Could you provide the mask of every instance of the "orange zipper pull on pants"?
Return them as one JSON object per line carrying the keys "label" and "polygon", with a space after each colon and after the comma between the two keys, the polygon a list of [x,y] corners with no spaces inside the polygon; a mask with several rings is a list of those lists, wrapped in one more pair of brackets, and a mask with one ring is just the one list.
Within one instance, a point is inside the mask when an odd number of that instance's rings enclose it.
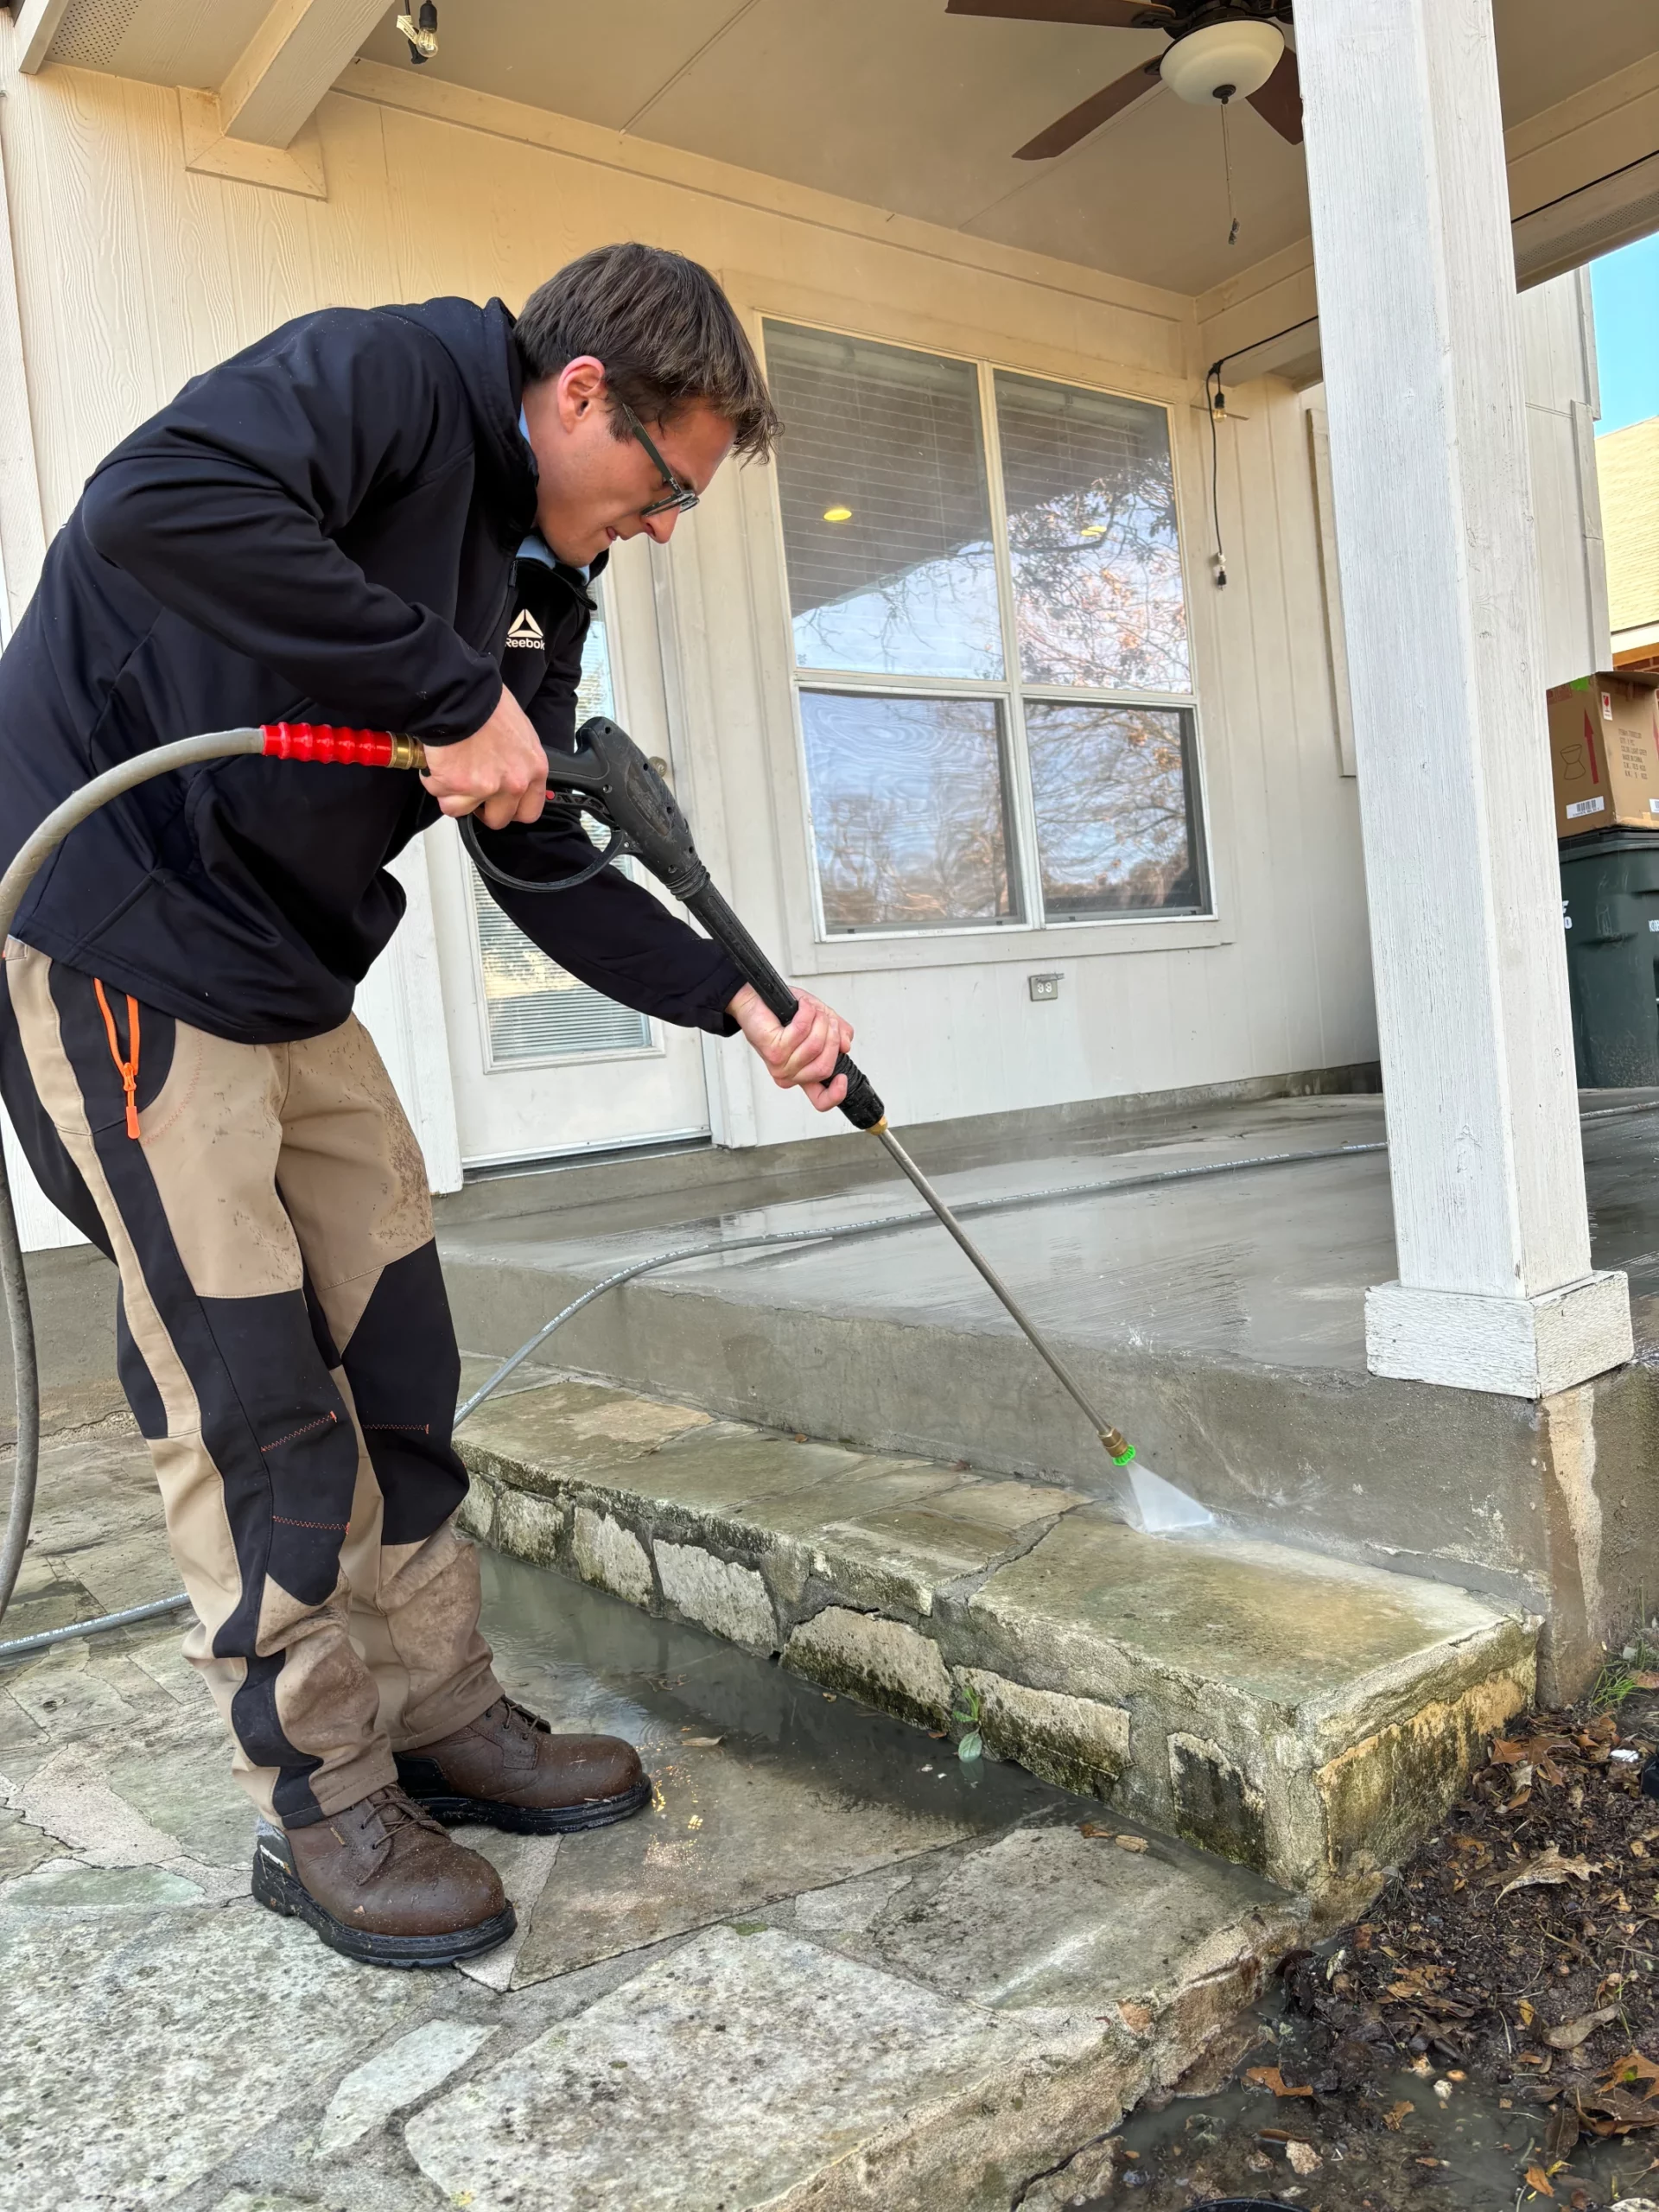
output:
{"label": "orange zipper pull on pants", "polygon": [[123,1058],[113,1017],[101,981],[94,978],[95,992],[106,1029],[111,1056],[120,1076],[125,1095],[125,1126],[128,1137],[137,1141],[141,1136],[136,1096],[140,1048],[140,1023],[138,1002],[130,995],[126,997],[131,1059]]}

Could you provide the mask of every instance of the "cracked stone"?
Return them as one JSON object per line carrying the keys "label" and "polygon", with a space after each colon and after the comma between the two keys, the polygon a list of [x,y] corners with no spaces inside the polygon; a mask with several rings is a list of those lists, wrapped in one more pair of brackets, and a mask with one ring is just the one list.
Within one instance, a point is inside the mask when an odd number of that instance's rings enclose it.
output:
{"label": "cracked stone", "polygon": [[1109,1796],[1130,1760],[1131,1724],[1127,1709],[1094,1699],[1033,1688],[984,1669],[958,1669],[958,1679],[976,1691],[980,1701],[980,1728],[987,1750],[995,1758],[1015,1758],[1042,1778],[1081,1794]]}
{"label": "cracked stone", "polygon": [[768,1652],[775,1647],[778,1635],[770,1598],[762,1577],[754,1569],[720,1559],[699,1547],[658,1541],[653,1547],[664,1595],[686,1617],[734,1643]]}
{"label": "cracked stone", "polygon": [[784,1658],[792,1669],[832,1688],[843,1688],[925,1726],[944,1726],[948,1720],[952,1701],[952,1683],[938,1649],[931,1641],[903,1623],[831,1606],[791,1631]]}
{"label": "cracked stone", "polygon": [[496,2028],[440,2018],[422,2024],[347,2074],[337,2087],[319,2126],[314,2156],[320,2159],[332,2157],[357,2143],[396,2113],[421,2100],[473,2058]]}
{"label": "cracked stone", "polygon": [[610,1591],[615,1595],[638,1605],[649,1605],[654,1592],[650,1562],[639,1539],[608,1515],[599,1514],[584,1506],[575,1510],[572,1549],[575,1563],[582,1578]]}
{"label": "cracked stone", "polygon": [[251,2115],[261,2127],[321,2091],[323,2084],[432,2002],[427,1978],[371,1972],[333,1955],[296,1923],[282,1920],[247,1902],[217,1911],[172,1911],[138,1929],[124,1913],[0,1914],[0,1972],[8,2000],[7,2064],[0,2075],[0,2140],[7,2144],[8,2197],[22,2205],[91,2209],[170,2202],[246,2145]]}
{"label": "cracked stone", "polygon": [[[404,2143],[429,2181],[482,2212],[594,2212],[624,2203],[633,2212],[701,2212],[777,2200],[828,2166],[850,2162],[908,2113],[948,2106],[1047,2051],[1044,2039],[1027,2024],[958,2005],[770,1929],[744,1936],[725,1929],[709,1931],[416,2114],[405,2125]],[[944,2159],[925,2194],[904,2194],[916,2212],[964,2212],[969,2201]]]}

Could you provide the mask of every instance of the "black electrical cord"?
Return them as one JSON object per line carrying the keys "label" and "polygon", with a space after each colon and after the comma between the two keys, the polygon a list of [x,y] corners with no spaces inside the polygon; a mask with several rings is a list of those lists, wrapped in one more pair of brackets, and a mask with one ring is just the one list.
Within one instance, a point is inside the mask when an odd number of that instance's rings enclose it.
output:
{"label": "black electrical cord", "polygon": [[1217,588],[1224,588],[1228,582],[1219,507],[1218,482],[1218,419],[1225,414],[1225,400],[1222,383],[1220,361],[1216,362],[1205,374],[1206,410],[1209,419],[1211,449],[1211,506],[1216,551],[1214,556],[1215,582]]}

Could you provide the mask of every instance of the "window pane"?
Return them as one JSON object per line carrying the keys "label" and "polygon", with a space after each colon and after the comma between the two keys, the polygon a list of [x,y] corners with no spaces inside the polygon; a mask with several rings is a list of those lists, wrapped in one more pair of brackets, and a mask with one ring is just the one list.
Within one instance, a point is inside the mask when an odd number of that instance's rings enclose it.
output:
{"label": "window pane", "polygon": [[998,372],[995,385],[1022,675],[1028,683],[1185,692],[1192,688],[1166,416],[1160,407]]}
{"label": "window pane", "polygon": [[1002,660],[976,372],[972,365],[907,349],[770,323],[766,327],[767,376],[787,428],[776,460],[797,661],[804,668],[987,678],[1001,675]]}
{"label": "window pane", "polygon": [[576,727],[594,715],[613,718],[615,712],[607,620],[602,599],[598,611],[593,618],[584,642],[581,673],[577,685]]}
{"label": "window pane", "polygon": [[[652,1043],[649,1020],[579,982],[538,949],[504,913],[475,869],[470,871],[478,927],[481,979],[493,1066],[595,1052],[648,1050]],[[605,620],[602,613],[594,620],[586,639],[577,696],[577,725],[592,715],[613,713],[613,696]]]}
{"label": "window pane", "polygon": [[999,703],[984,698],[895,698],[804,692],[801,700],[818,868],[826,920],[830,930],[924,926],[1019,918],[1010,887],[1001,718]]}
{"label": "window pane", "polygon": [[1029,702],[1027,722],[1045,899],[1050,919],[1077,918],[1128,911],[1199,911],[1204,906],[1190,751],[1190,717],[1180,710]]}

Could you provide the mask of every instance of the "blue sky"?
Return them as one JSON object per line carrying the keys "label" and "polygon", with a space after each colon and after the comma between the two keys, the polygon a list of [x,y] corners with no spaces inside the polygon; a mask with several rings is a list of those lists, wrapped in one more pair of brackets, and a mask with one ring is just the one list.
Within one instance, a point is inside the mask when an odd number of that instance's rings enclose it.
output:
{"label": "blue sky", "polygon": [[1599,435],[1659,414],[1659,238],[1658,234],[1639,241],[1592,264],[1592,273],[1601,400]]}

